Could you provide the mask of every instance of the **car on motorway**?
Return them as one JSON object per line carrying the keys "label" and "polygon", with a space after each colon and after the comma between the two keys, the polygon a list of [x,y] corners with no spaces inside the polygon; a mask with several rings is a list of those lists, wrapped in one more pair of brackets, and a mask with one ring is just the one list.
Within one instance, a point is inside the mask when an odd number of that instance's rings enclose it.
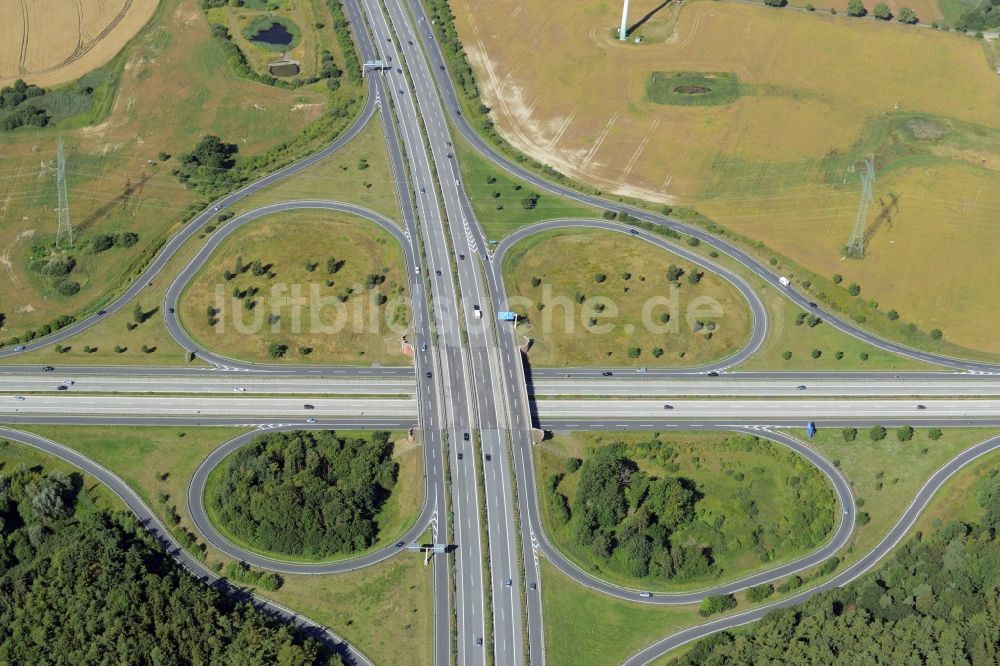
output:
{"label": "car on motorway", "polygon": [[16,401],[23,401],[25,400],[24,396],[17,395],[12,398]]}
{"label": "car on motorway", "polygon": [[716,371],[711,371],[707,373],[707,376],[712,377],[718,377],[719,375],[720,374]]}
{"label": "car on motorway", "polygon": [[481,319],[482,317],[482,312],[479,306],[480,305],[474,305],[473,308],[473,313],[475,318],[477,319]]}
{"label": "car on motorway", "polygon": [[465,259],[465,255],[463,254],[458,254],[459,260],[463,260]]}
{"label": "car on motorway", "polygon": [[645,373],[647,372],[647,368],[645,367],[641,367],[636,370],[637,373]]}
{"label": "car on motorway", "polygon": [[75,382],[74,380],[66,380],[62,382],[63,385],[68,386],[72,386],[76,383]]}
{"label": "car on motorway", "polygon": [[485,457],[485,461],[488,462],[492,460],[492,458],[491,454],[487,453],[486,453],[484,457]]}
{"label": "car on motorway", "polygon": [[536,590],[537,588],[537,584],[536,582],[532,582],[529,584],[529,588],[532,590]]}
{"label": "car on motorway", "polygon": [[106,310],[102,309],[96,312],[96,315],[100,316],[106,314]]}
{"label": "car on motorway", "polygon": [[171,307],[172,308],[168,308],[168,312],[171,314],[174,314],[175,312],[175,308]]}
{"label": "car on motorway", "polygon": [[55,388],[60,391],[64,391],[69,389],[69,386],[63,385],[59,385]]}
{"label": "car on motorway", "polygon": [[415,273],[419,275],[421,272],[421,270],[419,266],[416,266],[415,269]]}
{"label": "car on motorway", "polygon": [[799,385],[795,388],[798,390],[805,390],[807,389],[806,385]]}
{"label": "car on motorway", "polygon": [[462,452],[459,452],[457,455],[457,459],[460,460],[464,459],[462,458],[464,457]]}
{"label": "car on motorway", "polygon": [[43,366],[42,369],[43,372],[49,372],[54,371],[55,368],[52,366]]}
{"label": "car on motorway", "polygon": [[476,642],[477,646],[481,646],[483,645],[483,641],[482,637],[478,637],[476,640]]}
{"label": "car on motorway", "polygon": [[810,300],[809,305],[810,307],[814,308],[818,307],[816,302],[811,302]]}
{"label": "car on motorway", "polygon": [[926,406],[923,404],[917,404],[916,407],[918,410],[922,410],[926,409]]}
{"label": "car on motorway", "polygon": [[425,193],[425,188],[423,187],[420,188],[421,193]]}
{"label": "car on motorway", "polygon": [[428,348],[427,344],[425,343],[424,342],[421,346],[421,350],[422,352],[426,352]]}
{"label": "car on motorway", "polygon": [[613,372],[609,371],[604,371],[603,373],[602,371],[602,376],[607,377],[613,376]]}
{"label": "car on motorway", "polygon": [[304,404],[303,407],[303,409],[310,410],[315,409],[314,405],[310,404]]}
{"label": "car on motorway", "polygon": [[649,592],[641,592],[639,597],[648,598],[652,597],[652,594]]}
{"label": "car on motorway", "polygon": [[463,441],[467,442],[470,441],[470,433],[466,432],[464,433],[463,434]]}
{"label": "car on motorway", "polygon": [[233,387],[233,392],[245,392],[248,390],[244,387],[235,387],[234,389]]}
{"label": "car on motorway", "polygon": [[431,371],[427,371],[425,374],[426,378],[430,379],[432,377],[432,373]]}
{"label": "car on motorway", "polygon": [[318,421],[314,418],[308,418],[307,420],[306,418],[306,423],[315,423]]}
{"label": "car on motorway", "polygon": [[217,205],[213,207],[213,211],[216,212],[217,212],[220,210],[220,206],[218,205]]}
{"label": "car on motorway", "polygon": [[396,548],[400,548],[404,546],[404,542],[402,541],[398,541],[395,545]]}
{"label": "car on motorway", "polygon": [[663,407],[664,410],[671,410],[675,408],[672,405],[668,404],[664,404]]}
{"label": "car on motorway", "polygon": [[636,236],[639,234],[638,230],[632,229],[630,230],[630,234]]}
{"label": "car on motorway", "polygon": [[441,276],[442,275],[442,271],[440,269],[436,269],[435,272],[437,276]]}
{"label": "car on motorway", "polygon": [[506,587],[512,587],[512,579],[508,578],[505,582]]}
{"label": "car on motorway", "polygon": [[20,345],[14,348],[15,353],[16,352],[24,351],[26,348],[26,346],[24,345]]}

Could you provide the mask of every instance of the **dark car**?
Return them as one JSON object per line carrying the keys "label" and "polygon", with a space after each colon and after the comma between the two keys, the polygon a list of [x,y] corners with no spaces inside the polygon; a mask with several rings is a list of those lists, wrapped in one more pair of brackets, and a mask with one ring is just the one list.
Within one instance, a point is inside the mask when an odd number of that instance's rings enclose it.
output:
{"label": "dark car", "polygon": [[480,637],[476,639],[476,642],[477,646],[482,646],[483,644],[483,639]]}
{"label": "dark car", "polygon": [[437,276],[441,276],[442,275],[442,271],[440,269],[436,269],[435,272]]}
{"label": "dark car", "polygon": [[805,390],[808,388],[804,385],[799,385],[795,388],[798,390]]}
{"label": "dark car", "polygon": [[922,410],[926,409],[926,406],[923,404],[917,404],[916,407],[918,410]]}
{"label": "dark car", "polygon": [[486,455],[485,453],[485,460],[488,462],[492,460],[491,454],[487,453]]}
{"label": "dark car", "polygon": [[173,314],[174,312],[175,314],[175,308],[172,307],[168,309],[169,313]]}
{"label": "dark car", "polygon": [[400,542],[397,542],[395,547],[398,548],[400,548],[404,546],[404,542],[402,541],[398,541]]}
{"label": "dark car", "polygon": [[457,455],[457,459],[460,460],[462,460],[464,456],[463,457],[463,453],[459,452]]}
{"label": "dark car", "polygon": [[432,377],[432,373],[429,371],[428,370],[425,374],[425,375],[427,378],[431,378]]}
{"label": "dark car", "polygon": [[639,233],[637,230],[633,229],[629,231],[631,235],[638,235]]}
{"label": "dark car", "polygon": [[537,588],[537,583],[535,582],[531,582],[529,586],[531,590],[536,590]]}
{"label": "dark car", "polygon": [[815,302],[809,302],[809,306],[813,308],[815,308],[817,307],[817,303]]}
{"label": "dark car", "polygon": [[58,389],[56,390],[63,391],[68,390],[69,387],[65,385],[60,385],[56,387]]}
{"label": "dark car", "polygon": [[303,407],[303,409],[310,410],[315,409],[314,405],[310,404],[304,404]]}
{"label": "dark car", "polygon": [[719,375],[720,374],[716,371],[712,371],[708,373],[707,373],[709,377],[718,377]]}
{"label": "dark car", "polygon": [[671,410],[675,408],[672,405],[668,404],[664,404],[663,407],[664,410]]}
{"label": "dark car", "polygon": [[602,376],[607,377],[613,376],[613,373],[610,371],[604,371],[603,373],[602,371]]}
{"label": "dark car", "polygon": [[459,254],[458,256],[460,260],[464,260],[465,259],[465,255],[463,254]]}
{"label": "dark car", "polygon": [[467,441],[466,442],[470,441],[470,435],[468,432],[464,432],[466,433],[463,433],[463,441]]}
{"label": "dark car", "polygon": [[106,314],[106,310],[101,309],[103,310],[98,310],[96,313],[98,316]]}
{"label": "dark car", "polygon": [[42,369],[43,372],[49,372],[54,371],[55,368],[52,366],[46,366],[42,367]]}

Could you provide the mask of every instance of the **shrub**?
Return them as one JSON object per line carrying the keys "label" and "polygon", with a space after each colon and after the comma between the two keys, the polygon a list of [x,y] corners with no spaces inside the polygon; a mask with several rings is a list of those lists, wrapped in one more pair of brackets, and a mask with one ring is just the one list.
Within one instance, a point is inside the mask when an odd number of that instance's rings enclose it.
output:
{"label": "shrub", "polygon": [[834,274],[832,277],[832,281],[836,284],[840,284],[841,283],[843,279],[842,275],[838,274]]}
{"label": "shrub", "polygon": [[736,607],[737,603],[734,595],[721,595],[706,597],[702,600],[699,609],[699,615],[705,617],[725,611]]}
{"label": "shrub", "polygon": [[907,24],[915,24],[919,22],[914,10],[908,7],[902,7],[899,12],[897,19],[899,22]]}
{"label": "shrub", "polygon": [[654,358],[658,358],[662,356],[664,352],[663,348],[657,347],[653,347],[655,348],[652,348],[650,353]]}
{"label": "shrub", "polygon": [[58,293],[63,296],[72,296],[76,294],[80,291],[80,284],[74,280],[63,279],[55,283],[54,286]]}
{"label": "shrub", "polygon": [[896,436],[899,441],[904,442],[912,440],[914,435],[914,431],[912,427],[908,425],[900,427],[896,431]]}
{"label": "shrub", "polygon": [[939,428],[931,428],[928,432],[928,437],[932,440],[936,441],[942,437],[943,431]]}
{"label": "shrub", "polygon": [[851,442],[856,440],[858,432],[856,428],[850,427],[852,428],[844,428],[842,431],[842,435],[845,442]]}
{"label": "shrub", "polygon": [[638,347],[630,347],[627,352],[628,358],[635,359],[639,357],[641,353],[641,349]]}
{"label": "shrub", "polygon": [[943,335],[942,330],[935,328],[930,331],[930,335],[932,339],[937,340],[942,339]]}
{"label": "shrub", "polygon": [[856,283],[852,283],[848,288],[848,293],[852,296],[857,296],[860,294],[861,290],[860,286]]}
{"label": "shrub", "polygon": [[687,241],[687,244],[692,247],[696,247],[700,245],[700,241],[698,238],[694,237],[689,237]]}
{"label": "shrub", "polygon": [[848,0],[847,10],[848,16],[857,17],[863,17],[868,13],[861,0]]}
{"label": "shrub", "polygon": [[609,210],[605,210],[602,214],[603,218],[609,220],[613,220],[617,219],[617,212]]}
{"label": "shrub", "polygon": [[860,526],[864,526],[870,522],[870,515],[866,512],[859,512],[856,516],[856,524]]}
{"label": "shrub", "polygon": [[783,359],[787,361],[791,359],[793,355],[791,351],[785,350],[782,354]]}
{"label": "shrub", "polygon": [[267,349],[268,353],[271,358],[281,358],[287,353],[288,349],[287,345],[274,342],[269,344]]}
{"label": "shrub", "polygon": [[881,2],[874,6],[872,14],[873,13],[874,19],[887,21],[892,18],[891,12],[886,4]]}
{"label": "shrub", "polygon": [[566,464],[566,468],[569,473],[574,473],[580,468],[582,464],[582,460],[580,458],[572,457],[567,459]]}
{"label": "shrub", "polygon": [[886,436],[886,430],[882,425],[877,425],[871,427],[869,431],[869,438],[873,441],[879,441],[883,440]]}
{"label": "shrub", "polygon": [[594,275],[594,281],[599,284],[604,282],[606,279],[606,275],[604,274],[599,273]]}
{"label": "shrub", "polygon": [[867,361],[869,358],[869,354],[866,352],[859,352],[859,357],[861,361]]}
{"label": "shrub", "polygon": [[821,357],[822,353],[822,351],[818,349],[814,349],[811,351],[811,355],[813,359],[817,359]]}
{"label": "shrub", "polygon": [[757,603],[764,600],[772,595],[774,591],[773,585],[767,583],[751,587],[746,590],[746,600],[752,603]]}
{"label": "shrub", "polygon": [[895,309],[890,309],[886,314],[888,318],[888,319],[893,321],[898,319],[899,318],[899,314],[898,313]]}

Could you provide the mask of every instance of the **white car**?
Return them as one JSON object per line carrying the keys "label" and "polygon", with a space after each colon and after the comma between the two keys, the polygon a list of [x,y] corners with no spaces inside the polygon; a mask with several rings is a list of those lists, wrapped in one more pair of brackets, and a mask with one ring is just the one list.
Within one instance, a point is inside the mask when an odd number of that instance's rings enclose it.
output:
{"label": "white car", "polygon": [[16,401],[23,401],[25,400],[24,396],[23,396],[18,395],[13,398]]}
{"label": "white car", "polygon": [[246,392],[247,390],[246,388],[242,387],[237,387],[232,390],[235,392]]}
{"label": "white car", "polygon": [[74,380],[66,380],[62,382],[63,385],[68,386],[72,386],[76,383],[75,382]]}
{"label": "white car", "polygon": [[14,351],[17,352],[23,351],[27,348],[26,347],[25,345],[22,345],[15,347]]}
{"label": "white car", "polygon": [[415,273],[419,275],[421,272],[421,270],[419,266],[418,266],[416,267],[415,268]]}
{"label": "white car", "polygon": [[309,418],[305,420],[308,423],[316,423],[317,420],[314,418]]}

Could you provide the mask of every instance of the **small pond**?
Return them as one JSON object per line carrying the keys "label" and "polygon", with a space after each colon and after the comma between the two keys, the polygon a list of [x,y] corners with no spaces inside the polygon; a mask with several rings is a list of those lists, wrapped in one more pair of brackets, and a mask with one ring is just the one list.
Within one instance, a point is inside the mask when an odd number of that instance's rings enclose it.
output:
{"label": "small pond", "polygon": [[288,46],[293,40],[293,35],[286,26],[278,22],[274,22],[267,28],[259,31],[251,37],[251,41],[260,42],[277,46]]}

